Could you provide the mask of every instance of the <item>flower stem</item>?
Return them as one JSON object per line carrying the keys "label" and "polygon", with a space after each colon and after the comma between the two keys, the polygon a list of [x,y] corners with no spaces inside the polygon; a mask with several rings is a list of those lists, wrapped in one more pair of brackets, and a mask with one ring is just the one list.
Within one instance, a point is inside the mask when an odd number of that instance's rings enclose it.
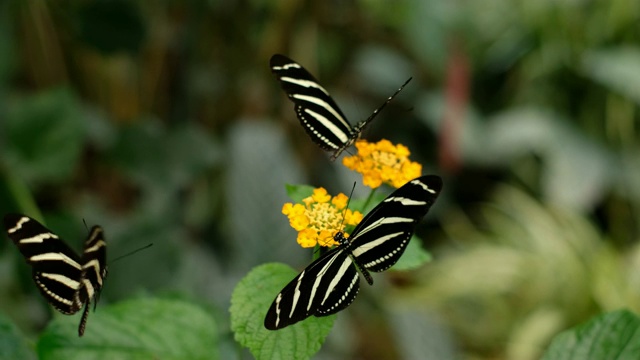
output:
{"label": "flower stem", "polygon": [[367,209],[377,189],[378,188],[373,188],[367,198],[361,210],[363,214],[366,214]]}
{"label": "flower stem", "polygon": [[314,248],[314,250],[312,256],[312,261],[313,261],[317,260],[320,256],[321,255],[320,250],[321,246],[318,244],[316,244]]}

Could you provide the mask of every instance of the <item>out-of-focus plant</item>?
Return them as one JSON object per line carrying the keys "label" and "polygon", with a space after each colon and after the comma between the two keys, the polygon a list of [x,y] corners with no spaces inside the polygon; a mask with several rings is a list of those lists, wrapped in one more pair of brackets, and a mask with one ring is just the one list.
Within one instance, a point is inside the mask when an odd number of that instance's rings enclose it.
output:
{"label": "out-of-focus plant", "polygon": [[555,334],[600,312],[625,307],[639,311],[640,292],[636,290],[640,248],[636,247],[627,253],[618,253],[593,225],[590,220],[573,210],[542,204],[528,194],[512,186],[503,185],[496,190],[492,201],[479,207],[479,224],[460,212],[447,217],[443,224],[448,244],[435,253],[437,260],[423,269],[419,287],[402,293],[404,300],[434,312],[445,319],[454,330],[466,351],[493,358],[497,355],[509,359],[537,359]]}

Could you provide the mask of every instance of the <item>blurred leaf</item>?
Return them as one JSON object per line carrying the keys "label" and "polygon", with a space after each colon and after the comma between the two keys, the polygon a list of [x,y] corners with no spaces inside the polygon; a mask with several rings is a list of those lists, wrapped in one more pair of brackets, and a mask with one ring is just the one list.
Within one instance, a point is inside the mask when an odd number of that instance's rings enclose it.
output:
{"label": "blurred leaf", "polygon": [[423,249],[422,245],[422,240],[415,236],[412,236],[407,247],[405,251],[398,261],[391,269],[397,271],[401,271],[414,269],[419,267],[426,263],[431,261],[432,258],[430,253]]}
{"label": "blurred leaf", "polygon": [[2,155],[5,159],[7,167],[19,177],[29,182],[43,182],[54,183],[66,181],[70,178],[78,163],[84,141],[85,127],[79,110],[80,104],[74,94],[68,88],[57,88],[28,97],[17,98],[9,104],[8,116],[4,124],[5,148]]}
{"label": "blurred leaf", "polygon": [[[410,65],[407,59],[392,49],[384,47],[372,46],[364,46],[358,53],[353,65],[355,73],[365,89],[380,97],[379,104],[374,102],[373,106],[380,106],[384,100],[403,84],[404,81],[413,76]],[[394,100],[394,103],[400,102],[406,99],[406,95],[404,95]],[[412,88],[415,84],[410,83],[409,87]],[[346,102],[345,107],[350,103]]]}
{"label": "blurred leaf", "polygon": [[618,159],[612,156],[599,144],[583,136],[576,131],[566,131],[562,137],[562,142],[558,143],[549,152],[545,163],[544,172],[541,177],[541,182],[544,195],[549,203],[573,208],[581,210],[591,210],[606,196],[610,185],[617,181],[619,165]]}
{"label": "blurred leaf", "polygon": [[[402,22],[402,26],[401,30],[403,41],[414,56],[418,58],[420,63],[427,67],[435,74],[439,74],[444,73],[447,55],[447,34],[456,19],[456,4],[451,2],[441,1],[431,1],[409,0],[407,8],[407,17]],[[389,14],[388,6],[386,13]]]}
{"label": "blurred leaf", "polygon": [[9,321],[10,320],[1,314],[0,315],[0,360],[9,360],[22,359],[26,360],[31,359],[35,359],[35,354],[30,346],[28,346],[26,339],[21,335],[15,325]]}
{"label": "blurred leaf", "polygon": [[640,318],[635,314],[627,310],[620,310],[598,316],[583,324],[571,330],[566,331],[556,336],[544,356],[544,360],[566,360],[611,359],[622,360],[626,359],[633,360],[640,358]]}
{"label": "blurred leaf", "polygon": [[[443,218],[442,228],[450,240],[438,252],[437,260],[419,270],[419,285],[410,290],[413,302],[443,316],[459,341],[474,348],[474,352],[489,352],[514,346],[523,339],[534,345],[550,339],[566,322],[592,315],[595,307],[602,303],[595,289],[618,301],[623,301],[619,295],[622,289],[617,288],[619,273],[625,269],[620,258],[611,260],[615,265],[606,268],[602,267],[602,258],[610,256],[606,242],[588,218],[575,210],[543,204],[525,190],[503,185],[496,188],[492,197],[487,204],[477,209],[473,218],[460,214]],[[553,314],[546,316],[545,309],[553,309]],[[543,315],[539,318],[532,318],[536,313]]]}
{"label": "blurred leaf", "polygon": [[[542,189],[545,196],[552,203],[579,209],[591,209],[603,195],[608,185],[616,179],[616,160],[600,144],[585,136],[560,115],[535,108],[514,108],[493,116],[485,128],[486,144],[483,152],[479,147],[475,150],[495,158],[495,161],[511,164],[533,153],[543,158]],[[517,162],[513,167],[516,173],[519,169]],[[520,176],[526,179],[528,174]]]}
{"label": "blurred leaf", "polygon": [[111,225],[113,227],[107,227],[108,223],[103,225],[111,256],[112,259],[153,242],[154,246],[131,257],[124,258],[120,261],[110,264],[109,276],[106,280],[102,295],[107,295],[109,299],[124,299],[140,289],[153,291],[165,288],[174,282],[174,276],[181,263],[182,255],[180,243],[189,238],[183,228],[176,224],[175,219],[151,216],[140,211]]}
{"label": "blurred leaf", "polygon": [[133,54],[137,53],[140,49],[146,35],[146,29],[141,15],[135,3],[121,0],[113,1],[94,1],[85,3],[79,14],[80,26],[80,38],[85,44],[94,48],[104,54],[111,54],[116,52],[123,51]]}
{"label": "blurred leaf", "polygon": [[464,358],[456,353],[454,340],[452,335],[445,325],[434,316],[403,304],[397,306],[389,308],[388,322],[391,328],[390,333],[398,347],[399,358],[404,359],[459,359]]}
{"label": "blurred leaf", "polygon": [[295,203],[301,203],[303,199],[312,195],[315,188],[313,186],[305,185],[294,185],[286,184],[286,192],[288,197]]}
{"label": "blurred leaf", "polygon": [[269,263],[255,268],[238,284],[232,295],[230,311],[231,319],[231,328],[235,335],[235,339],[243,346],[248,347],[255,358],[260,359],[305,359],[310,358],[317,353],[333,325],[335,316],[319,317],[312,316],[305,320],[280,330],[271,331],[264,328],[264,319],[269,308],[276,296],[297,274],[294,270],[285,265],[277,263]]}
{"label": "blurred leaf", "polygon": [[31,217],[38,220],[42,220],[43,217],[35,200],[27,185],[22,181],[16,178],[15,174],[9,171],[5,175],[4,182],[6,186],[2,191],[6,190],[7,194],[11,198],[11,202],[4,202],[4,204],[15,204],[15,207],[10,207],[10,211],[27,214]]}
{"label": "blurred leaf", "polygon": [[125,172],[139,184],[146,187],[161,187],[164,191],[175,190],[190,183],[206,169],[220,160],[221,156],[220,150],[201,128],[190,124],[176,128],[168,129],[156,121],[147,121],[122,129],[117,143],[112,151],[112,158],[123,167]]}
{"label": "blurred leaf", "polygon": [[183,301],[145,298],[126,301],[109,306],[99,306],[95,313],[90,314],[85,334],[82,338],[77,336],[79,316],[62,316],[55,318],[41,336],[37,345],[39,359],[124,359],[217,359],[219,353],[216,342],[217,332],[216,325],[212,317],[199,307]]}
{"label": "blurred leaf", "polygon": [[613,91],[629,98],[637,104],[640,104],[640,48],[636,47],[619,47],[603,50],[595,50],[587,52],[584,56],[583,61],[583,70],[587,76],[609,88]]}
{"label": "blurred leaf", "polygon": [[231,267],[242,277],[257,265],[273,261],[285,261],[289,264],[302,264],[308,261],[308,252],[295,244],[295,231],[290,227],[287,219],[281,212],[283,204],[292,201],[287,197],[283,183],[304,183],[300,164],[289,144],[289,140],[283,130],[267,119],[260,118],[245,119],[236,119],[228,135],[227,151],[223,194],[226,205],[225,212],[227,219],[228,246],[236,254]]}

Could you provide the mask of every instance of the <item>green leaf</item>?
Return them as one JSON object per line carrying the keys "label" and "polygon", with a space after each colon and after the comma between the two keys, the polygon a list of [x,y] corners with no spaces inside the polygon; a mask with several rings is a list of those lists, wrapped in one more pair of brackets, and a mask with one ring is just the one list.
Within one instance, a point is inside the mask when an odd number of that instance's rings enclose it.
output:
{"label": "green leaf", "polygon": [[636,315],[627,310],[620,310],[598,316],[575,328],[564,332],[555,337],[542,359],[547,360],[580,360],[599,359],[634,360],[640,358],[640,318]]}
{"label": "green leaf", "polygon": [[218,359],[219,353],[216,341],[216,325],[212,317],[200,307],[184,301],[163,299],[143,298],[123,302],[108,306],[99,306],[95,313],[90,314],[84,336],[80,338],[76,333],[80,316],[59,316],[48,326],[38,341],[37,350],[40,359]]}
{"label": "green leaf", "polygon": [[65,181],[72,176],[80,157],[85,135],[85,126],[80,111],[80,103],[72,92],[65,88],[59,88],[40,93],[36,95],[17,99],[10,103],[7,118],[0,135],[6,135],[6,146],[1,156],[5,157],[7,167],[20,178],[30,182],[38,182],[57,183]]}
{"label": "green leaf", "polygon": [[303,199],[312,195],[314,188],[313,186],[305,185],[294,185],[286,184],[286,190],[287,194],[292,201],[296,203],[300,203]]}
{"label": "green leaf", "polygon": [[243,346],[248,348],[256,359],[308,359],[318,352],[326,337],[332,328],[335,316],[323,317],[319,318],[312,316],[305,320],[280,330],[271,331],[264,328],[264,319],[269,308],[274,299],[287,283],[298,274],[288,266],[278,263],[269,263],[254,268],[236,287],[232,295],[230,311],[231,319],[231,328],[235,335],[235,339]]}
{"label": "green leaf", "polygon": [[29,359],[35,359],[35,354],[32,349],[28,345],[26,339],[21,335],[16,327],[9,319],[2,315],[0,315],[0,360]]}
{"label": "green leaf", "polygon": [[409,270],[417,268],[430,261],[432,258],[430,253],[423,249],[421,239],[413,235],[403,254],[398,261],[391,269],[398,271],[403,270]]}

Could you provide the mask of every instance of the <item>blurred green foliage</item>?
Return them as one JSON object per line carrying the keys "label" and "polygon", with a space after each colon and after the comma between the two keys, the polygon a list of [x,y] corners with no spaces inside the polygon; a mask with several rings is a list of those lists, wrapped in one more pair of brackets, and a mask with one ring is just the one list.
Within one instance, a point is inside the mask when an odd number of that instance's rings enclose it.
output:
{"label": "blurred green foliage", "polygon": [[[153,248],[112,264],[96,315],[133,297],[182,296],[215,318],[220,358],[249,356],[229,334],[229,306],[232,290],[252,267],[277,260],[301,269],[311,256],[295,244],[295,234],[279,211],[286,198],[285,183],[324,186],[332,193],[345,192],[358,177],[332,162],[308,140],[268,68],[269,56],[282,52],[306,66],[330,92],[353,123],[365,117],[411,75],[414,79],[363,134],[369,141],[384,138],[407,145],[426,172],[444,176],[444,192],[418,232],[434,261],[416,271],[387,273],[360,294],[357,302],[337,316],[336,324],[319,354],[333,357],[511,359],[539,359],[554,335],[600,313],[623,308],[639,311],[640,146],[637,108],[640,103],[640,3],[631,0],[569,1],[492,0],[470,2],[430,1],[187,1],[1,1],[0,7],[0,210],[22,212],[42,220],[77,249],[86,233],[82,220],[105,227],[110,259],[153,241]],[[51,312],[31,281],[29,268],[6,237],[0,244],[0,310],[9,320],[2,320],[2,337],[40,337]],[[18,342],[1,346],[0,355],[30,352]],[[86,334],[102,329],[91,315]]]}
{"label": "blurred green foliage", "polygon": [[619,310],[598,316],[573,330],[563,332],[555,338],[548,350],[544,355],[543,360],[550,360],[560,359],[569,360],[591,360],[613,358],[622,360],[627,359],[631,360],[637,358],[638,352],[639,328],[640,322],[637,315],[626,310]]}

